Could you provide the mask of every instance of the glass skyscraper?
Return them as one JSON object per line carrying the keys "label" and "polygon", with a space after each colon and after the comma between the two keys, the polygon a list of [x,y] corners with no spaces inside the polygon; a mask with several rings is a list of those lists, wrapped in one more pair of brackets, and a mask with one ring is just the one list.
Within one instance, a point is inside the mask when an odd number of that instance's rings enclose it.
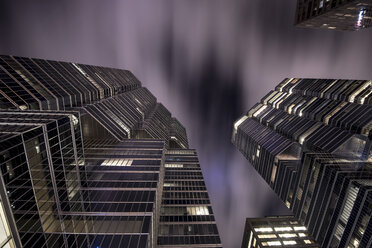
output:
{"label": "glass skyscraper", "polygon": [[371,247],[372,241],[372,169],[372,151],[371,147],[372,129],[372,81],[368,80],[303,79],[299,78],[287,78],[257,103],[244,115],[235,122],[233,129],[232,142],[242,153],[275,192],[292,211],[294,215],[307,229],[321,247]]}
{"label": "glass skyscraper", "polygon": [[295,24],[300,27],[342,30],[345,31],[356,31],[362,29],[367,28],[372,26],[372,0],[298,0],[297,3],[296,17]]}
{"label": "glass skyscraper", "polygon": [[222,247],[212,209],[195,150],[189,149],[185,128],[171,114],[129,71],[71,63],[9,56],[0,56],[0,208],[0,247],[218,247]]}

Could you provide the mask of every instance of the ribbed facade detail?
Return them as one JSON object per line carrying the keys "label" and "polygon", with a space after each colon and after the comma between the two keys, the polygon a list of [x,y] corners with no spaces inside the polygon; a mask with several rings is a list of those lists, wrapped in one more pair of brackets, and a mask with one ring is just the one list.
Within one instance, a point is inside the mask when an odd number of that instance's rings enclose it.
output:
{"label": "ribbed facade detail", "polygon": [[300,27],[348,31],[355,31],[371,27],[372,25],[372,0],[298,0],[297,4],[295,24]]}
{"label": "ribbed facade detail", "polygon": [[306,226],[309,233],[321,247],[360,247],[368,247],[372,244],[371,234],[372,223],[370,219],[372,210],[369,193],[372,176],[371,168],[372,164],[371,139],[372,121],[372,80],[350,80],[289,78],[284,80],[257,103],[243,116],[235,122],[231,141],[236,146],[282,200],[300,222]]}
{"label": "ribbed facade detail", "polygon": [[[156,247],[160,246],[177,247],[222,247],[202,174],[195,150],[189,150],[186,129],[171,114],[129,71],[81,64],[0,55],[0,246],[13,248],[24,247],[52,248],[57,247]],[[168,193],[170,182],[182,187]],[[166,211],[170,208],[183,210],[182,215]],[[183,186],[191,187],[184,190]]]}

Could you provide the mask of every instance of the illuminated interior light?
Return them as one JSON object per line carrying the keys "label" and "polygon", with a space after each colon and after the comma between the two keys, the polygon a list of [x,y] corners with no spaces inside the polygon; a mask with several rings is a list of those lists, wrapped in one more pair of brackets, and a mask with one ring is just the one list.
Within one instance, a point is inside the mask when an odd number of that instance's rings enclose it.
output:
{"label": "illuminated interior light", "polygon": [[107,159],[100,165],[105,166],[131,166],[133,161],[133,159]]}
{"label": "illuminated interior light", "polygon": [[258,238],[262,239],[269,238],[277,238],[277,235],[275,234],[262,234],[258,235]]}
{"label": "illuminated interior light", "polygon": [[19,108],[21,110],[26,110],[29,108],[25,105],[20,105]]}
{"label": "illuminated interior light", "polygon": [[275,231],[279,232],[280,231],[292,231],[293,229],[292,228],[288,226],[289,227],[274,227]]}
{"label": "illuminated interior light", "polygon": [[281,246],[281,242],[279,241],[269,241],[267,242],[268,246]]}
{"label": "illuminated interior light", "polygon": [[306,237],[306,234],[304,233],[298,233],[299,237]]}
{"label": "illuminated interior light", "polygon": [[166,162],[165,167],[168,168],[182,168],[185,166],[182,164],[167,164]]}
{"label": "illuminated interior light", "polygon": [[312,244],[311,240],[304,240],[304,243],[307,244]]}
{"label": "illuminated interior light", "polygon": [[187,214],[190,215],[209,215],[209,212],[208,207],[204,206],[194,206],[190,207],[187,207]]}
{"label": "illuminated interior light", "polygon": [[177,184],[173,183],[164,183],[164,187],[174,187],[179,186]]}
{"label": "illuminated interior light", "polygon": [[295,226],[294,229],[295,231],[306,230],[307,230],[305,226]]}
{"label": "illuminated interior light", "polygon": [[290,241],[283,241],[283,244],[286,245],[293,245],[297,244],[297,242],[293,240],[288,240]]}
{"label": "illuminated interior light", "polygon": [[76,116],[72,115],[71,114],[71,119],[74,126],[76,126],[79,122],[78,118]]}
{"label": "illuminated interior light", "polygon": [[279,234],[279,237],[284,238],[289,238],[296,237],[298,236],[294,233],[282,233],[284,234]]}
{"label": "illuminated interior light", "polygon": [[255,228],[253,229],[257,232],[271,232],[274,230],[270,227],[262,227],[260,228]]}

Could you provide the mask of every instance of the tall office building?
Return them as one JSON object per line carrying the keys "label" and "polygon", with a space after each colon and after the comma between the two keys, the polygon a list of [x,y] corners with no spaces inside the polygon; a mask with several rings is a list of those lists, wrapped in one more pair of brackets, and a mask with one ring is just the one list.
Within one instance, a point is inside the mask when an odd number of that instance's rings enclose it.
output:
{"label": "tall office building", "polygon": [[195,151],[188,149],[186,130],[156,98],[128,71],[87,65],[0,55],[0,216],[0,247],[194,247],[222,247],[208,195]]}
{"label": "tall office building", "polygon": [[330,29],[349,31],[356,31],[362,29],[367,28],[372,26],[372,0],[298,0],[297,5],[295,25],[299,27]]}
{"label": "tall office building", "polygon": [[300,222],[306,226],[309,233],[322,247],[371,247],[372,241],[372,191],[372,153],[371,149],[372,127],[372,81],[363,80],[306,79],[290,78],[283,81],[256,104],[243,116],[236,121],[233,128],[232,141],[286,205]]}

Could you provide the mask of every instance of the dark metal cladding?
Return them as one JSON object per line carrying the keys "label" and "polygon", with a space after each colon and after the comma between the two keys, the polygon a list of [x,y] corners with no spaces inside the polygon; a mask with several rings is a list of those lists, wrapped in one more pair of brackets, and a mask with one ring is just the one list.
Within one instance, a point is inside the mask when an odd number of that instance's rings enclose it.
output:
{"label": "dark metal cladding", "polygon": [[[4,247],[159,247],[222,247],[200,167],[195,150],[189,150],[186,130],[156,98],[128,71],[80,64],[7,56],[0,56],[0,244]],[[176,184],[182,187],[170,188],[169,184]],[[171,164],[177,164],[175,169]]]}
{"label": "dark metal cladding", "polygon": [[[308,232],[321,247],[370,247],[372,240],[372,223],[371,219],[372,207],[371,191],[372,187],[372,151],[371,147],[372,131],[372,80],[305,79],[297,78],[287,78],[257,103],[244,115],[235,122],[233,129],[232,142],[246,158],[293,213],[300,223],[307,227]],[[296,241],[296,245],[306,245],[301,241]],[[278,240],[282,246],[283,241]]]}
{"label": "dark metal cladding", "polygon": [[372,27],[372,0],[297,0],[297,6],[295,23],[297,27],[314,28],[347,31],[357,31],[361,29]]}

